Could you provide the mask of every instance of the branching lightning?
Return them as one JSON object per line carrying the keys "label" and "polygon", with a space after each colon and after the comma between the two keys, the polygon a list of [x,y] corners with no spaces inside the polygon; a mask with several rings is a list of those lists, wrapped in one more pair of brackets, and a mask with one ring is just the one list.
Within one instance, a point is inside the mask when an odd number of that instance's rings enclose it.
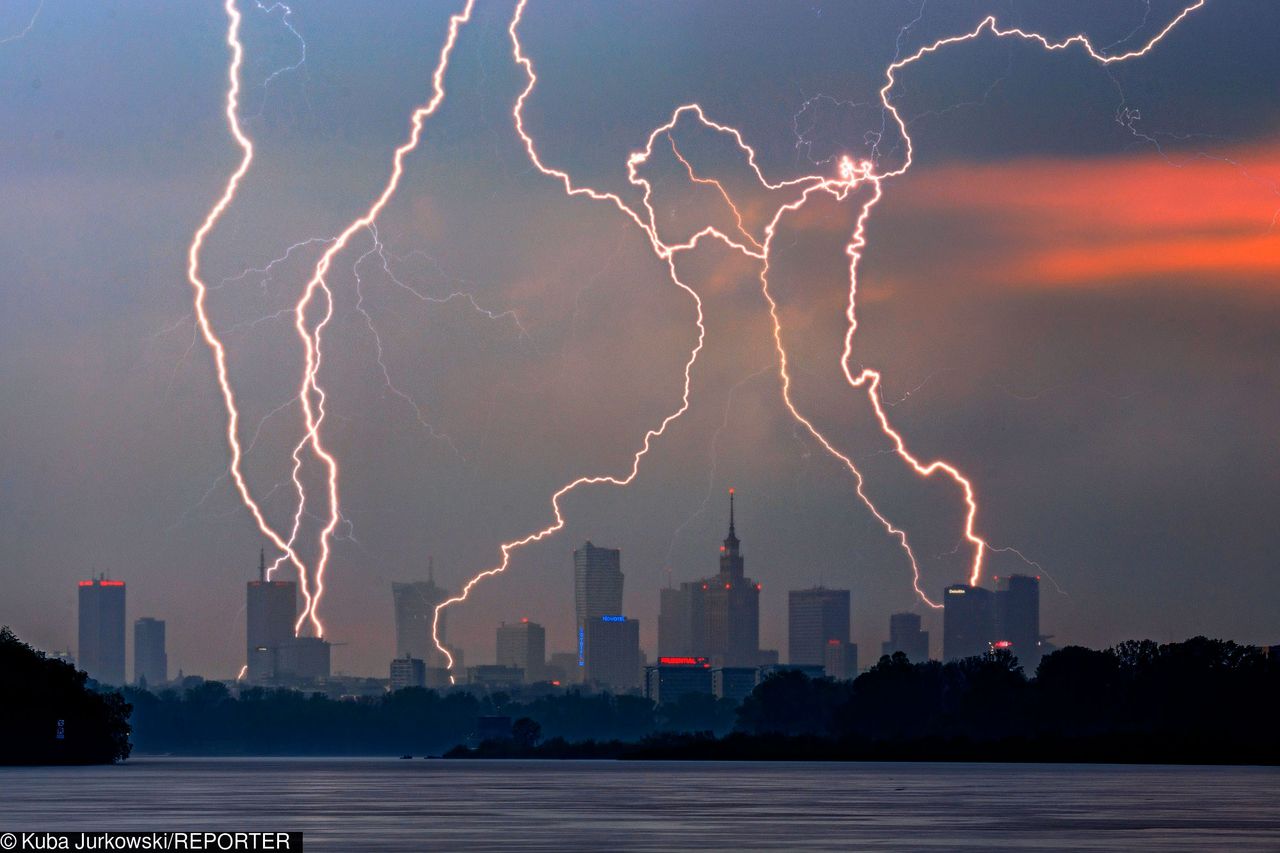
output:
{"label": "branching lightning", "polygon": [[[961,489],[965,506],[964,538],[973,548],[968,581],[976,585],[982,577],[983,559],[990,546],[976,531],[978,504],[974,487],[955,465],[941,459],[925,463],[911,453],[901,435],[891,426],[882,400],[880,372],[866,367],[855,374],[850,365],[857,326],[856,303],[859,264],[867,244],[867,223],[889,179],[904,175],[915,161],[909,127],[890,97],[900,71],[947,46],[976,39],[988,32],[994,37],[1029,41],[1050,52],[1079,46],[1091,59],[1104,66],[1144,56],[1190,14],[1205,5],[1205,0],[1188,5],[1142,47],[1115,55],[1096,49],[1084,33],[1058,41],[1018,28],[1001,28],[994,16],[988,16],[969,32],[942,38],[902,58],[900,48],[886,70],[884,83],[879,92],[881,105],[906,144],[902,164],[882,171],[874,161],[840,158],[836,177],[812,175],[776,183],[768,182],[756,162],[756,153],[737,129],[711,121],[697,103],[677,107],[667,123],[652,130],[645,148],[627,157],[628,182],[642,190],[643,215],[616,194],[576,184],[568,172],[546,165],[524,123],[523,109],[538,80],[531,59],[525,54],[517,31],[528,0],[518,0],[509,28],[514,61],[526,72],[527,84],[516,100],[512,114],[516,130],[535,169],[560,183],[568,197],[581,196],[612,204],[644,232],[656,256],[667,263],[672,281],[692,297],[697,313],[698,339],[685,366],[681,406],[646,434],[626,476],[597,475],[580,477],[559,488],[550,498],[554,521],[544,528],[500,545],[501,562],[473,576],[457,595],[437,605],[433,627],[434,641],[452,668],[452,656],[438,638],[439,615],[444,608],[465,601],[476,584],[508,569],[513,551],[554,534],[566,525],[560,501],[580,486],[604,483],[623,487],[634,480],[651,443],[689,408],[691,373],[705,339],[702,302],[695,291],[679,279],[674,260],[677,253],[695,248],[703,237],[712,237],[760,263],[759,281],[772,319],[783,401],[794,419],[853,474],[858,497],[889,534],[898,539],[912,567],[914,591],[929,607],[940,607],[921,590],[919,566],[905,532],[886,518],[865,493],[863,476],[849,456],[838,449],[796,406],[791,397],[791,379],[778,306],[769,288],[770,251],[782,217],[801,209],[815,193],[826,193],[841,202],[859,190],[862,198],[852,235],[845,250],[849,260],[849,295],[846,313],[847,325],[840,365],[851,388],[864,390],[883,434],[890,440],[897,455],[924,479],[940,473]],[[736,219],[737,237],[707,225],[684,243],[666,244],[659,235],[651,199],[651,186],[637,171],[652,155],[656,139],[666,134],[675,155],[686,168],[692,182],[715,186]],[[677,148],[671,134],[680,119],[689,114],[708,129],[733,137],[762,188],[769,190],[798,189],[798,197],[777,207],[758,240],[747,231],[741,211],[718,180],[699,177]]]}

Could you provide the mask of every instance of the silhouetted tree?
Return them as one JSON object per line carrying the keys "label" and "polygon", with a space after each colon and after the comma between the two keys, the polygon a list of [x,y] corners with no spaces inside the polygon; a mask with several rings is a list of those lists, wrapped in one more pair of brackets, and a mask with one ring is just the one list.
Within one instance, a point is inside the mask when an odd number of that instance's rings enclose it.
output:
{"label": "silhouetted tree", "polygon": [[118,692],[100,693],[87,688],[88,676],[65,662],[50,658],[19,640],[8,628],[0,628],[0,764],[87,764],[112,763],[127,758],[130,752],[129,706]]}

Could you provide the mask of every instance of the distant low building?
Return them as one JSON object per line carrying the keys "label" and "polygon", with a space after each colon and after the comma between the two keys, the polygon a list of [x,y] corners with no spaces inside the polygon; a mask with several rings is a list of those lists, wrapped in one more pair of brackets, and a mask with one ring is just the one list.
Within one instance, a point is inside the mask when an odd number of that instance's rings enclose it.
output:
{"label": "distant low building", "polygon": [[771,675],[789,672],[799,672],[812,679],[826,678],[826,670],[825,665],[778,664],[776,665],[763,666],[759,668],[760,679],[763,680]]}
{"label": "distant low building", "polygon": [[391,691],[412,687],[427,687],[427,669],[424,660],[407,656],[394,659],[390,665],[390,687]]}
{"label": "distant low building", "polygon": [[524,671],[517,667],[493,665],[477,665],[467,668],[469,684],[491,690],[517,688],[524,683]]}
{"label": "distant low building", "polygon": [[721,667],[712,670],[712,691],[716,698],[729,699],[739,703],[754,690],[759,678],[759,667]]}
{"label": "distant low building", "polygon": [[858,674],[858,648],[856,644],[833,639],[828,641],[824,650],[824,671],[826,676],[838,680],[848,680],[856,678]]}
{"label": "distant low building", "polygon": [[891,656],[898,651],[904,653],[913,664],[929,661],[929,634],[921,629],[922,621],[918,613],[902,612],[890,615],[889,640],[882,645],[882,656]]}
{"label": "distant low building", "polygon": [[691,693],[713,694],[711,663],[704,657],[659,657],[657,666],[646,667],[645,690],[646,697],[657,704],[675,702],[683,695]]}
{"label": "distant low building", "polygon": [[496,664],[504,666],[516,667],[524,670],[526,682],[535,682],[544,679],[545,657],[545,631],[542,626],[525,618],[514,624],[503,623],[497,628],[496,647]]}
{"label": "distant low building", "polygon": [[312,682],[326,679],[330,676],[331,654],[331,645],[320,637],[295,637],[292,641],[282,646],[279,651],[277,676],[287,681]]}

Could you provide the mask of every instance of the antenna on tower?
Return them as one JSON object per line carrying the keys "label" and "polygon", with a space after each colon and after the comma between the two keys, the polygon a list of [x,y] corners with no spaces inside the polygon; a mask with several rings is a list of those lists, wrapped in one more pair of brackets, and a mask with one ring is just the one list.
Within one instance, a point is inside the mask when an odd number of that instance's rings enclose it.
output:
{"label": "antenna on tower", "polygon": [[428,581],[434,585],[434,560],[432,555],[428,555]]}

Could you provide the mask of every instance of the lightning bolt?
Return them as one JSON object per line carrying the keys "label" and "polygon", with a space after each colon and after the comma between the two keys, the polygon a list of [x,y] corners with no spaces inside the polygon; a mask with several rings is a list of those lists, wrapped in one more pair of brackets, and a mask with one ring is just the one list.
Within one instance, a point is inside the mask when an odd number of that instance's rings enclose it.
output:
{"label": "lightning bolt", "polygon": [[238,115],[243,48],[239,38],[242,16],[233,0],[225,0],[224,9],[228,17],[227,44],[231,51],[225,111],[229,129],[242,153],[241,161],[229,178],[222,193],[194,234],[188,250],[188,279],[193,289],[196,323],[199,333],[214,356],[218,384],[227,413],[226,436],[231,455],[228,470],[242,501],[253,517],[259,529],[283,554],[297,568],[305,596],[306,582],[305,567],[292,548],[266,520],[261,509],[250,493],[241,468],[243,453],[238,437],[239,413],[227,366],[226,348],[214,330],[206,309],[209,287],[201,277],[200,256],[205,240],[232,202],[242,180],[247,173],[253,160],[253,144],[240,125]]}
{"label": "lightning bolt", "polygon": [[[326,394],[318,379],[322,358],[321,343],[322,331],[333,315],[333,297],[325,279],[335,257],[347,246],[353,235],[372,226],[395,192],[402,176],[404,157],[418,146],[425,120],[436,112],[445,97],[444,78],[461,27],[470,20],[475,0],[467,0],[464,10],[450,17],[447,35],[432,76],[432,94],[427,103],[415,109],[410,120],[412,128],[408,139],[394,150],[392,172],[381,193],[364,213],[349,224],[321,256],[295,307],[295,328],[304,348],[304,370],[299,390],[306,432],[293,451],[293,479],[300,500],[294,528],[295,532],[306,501],[306,493],[299,476],[302,451],[309,445],[312,454],[321,461],[325,470],[327,486],[328,517],[319,535],[319,554],[314,569],[314,595],[304,594],[304,607],[296,626],[300,632],[308,622],[316,636],[323,636],[324,629],[316,611],[324,592],[324,574],[331,554],[330,539],[340,520],[339,471],[337,459],[323,445],[321,428],[325,415]],[[323,315],[313,328],[308,325],[307,312],[319,292],[325,297]]]}
{"label": "lightning bolt", "polygon": [[[847,327],[840,363],[843,375],[851,388],[864,390],[883,434],[890,440],[897,455],[924,479],[941,473],[961,489],[965,506],[964,539],[974,548],[968,579],[972,586],[981,580],[984,553],[991,547],[976,532],[978,505],[974,487],[955,465],[941,459],[925,463],[911,453],[901,435],[891,425],[882,402],[881,373],[866,367],[855,375],[850,365],[857,324],[856,303],[859,265],[867,245],[866,226],[873,210],[883,197],[885,181],[906,174],[914,162],[914,149],[908,126],[891,97],[899,72],[949,45],[975,40],[988,31],[994,38],[1027,40],[1052,53],[1078,46],[1097,63],[1106,66],[1146,55],[1191,13],[1206,5],[1204,0],[1187,5],[1142,47],[1115,55],[1099,51],[1083,33],[1056,42],[1032,31],[1000,27],[995,16],[987,16],[969,32],[940,38],[902,59],[900,47],[885,72],[885,82],[879,91],[881,106],[905,141],[905,155],[901,165],[881,172],[872,161],[840,158],[837,177],[811,175],[775,183],[768,182],[756,161],[756,153],[737,129],[711,121],[697,103],[677,107],[666,124],[652,130],[645,149],[632,153],[627,160],[628,181],[641,189],[645,217],[616,194],[575,184],[568,172],[545,165],[524,125],[523,108],[538,79],[531,59],[525,54],[517,30],[528,0],[518,0],[509,28],[514,62],[526,72],[527,84],[516,100],[512,113],[514,126],[535,169],[560,183],[568,197],[582,196],[613,205],[643,231],[657,257],[667,262],[672,281],[693,298],[697,313],[698,339],[685,366],[681,406],[646,434],[626,476],[599,475],[579,477],[558,489],[550,498],[554,521],[540,530],[500,545],[501,559],[498,565],[480,572],[465,583],[459,594],[436,605],[432,637],[452,669],[453,657],[437,637],[440,612],[467,599],[471,590],[484,579],[506,572],[513,551],[556,533],[566,525],[560,501],[580,486],[605,483],[623,487],[633,481],[653,440],[689,407],[691,372],[705,339],[701,298],[677,276],[675,254],[694,248],[703,237],[711,237],[760,262],[759,282],[772,320],[783,402],[791,414],[854,478],[859,499],[891,536],[898,539],[911,565],[915,593],[930,607],[941,607],[921,590],[919,565],[904,530],[895,526],[874,504],[864,490],[864,477],[848,455],[839,450],[795,405],[790,395],[792,382],[777,303],[769,288],[770,251],[782,217],[801,209],[815,193],[825,193],[842,202],[856,190],[867,188],[845,251],[849,259],[849,295],[846,313]],[[705,128],[732,136],[763,189],[800,188],[798,197],[777,207],[758,241],[747,232],[741,211],[718,180],[699,177],[675,146],[671,132],[686,113],[696,118]],[[682,244],[669,245],[660,238],[651,199],[652,185],[637,172],[651,157],[656,139],[667,134],[675,155],[686,168],[692,181],[715,186],[735,217],[740,240],[708,225]]]}

